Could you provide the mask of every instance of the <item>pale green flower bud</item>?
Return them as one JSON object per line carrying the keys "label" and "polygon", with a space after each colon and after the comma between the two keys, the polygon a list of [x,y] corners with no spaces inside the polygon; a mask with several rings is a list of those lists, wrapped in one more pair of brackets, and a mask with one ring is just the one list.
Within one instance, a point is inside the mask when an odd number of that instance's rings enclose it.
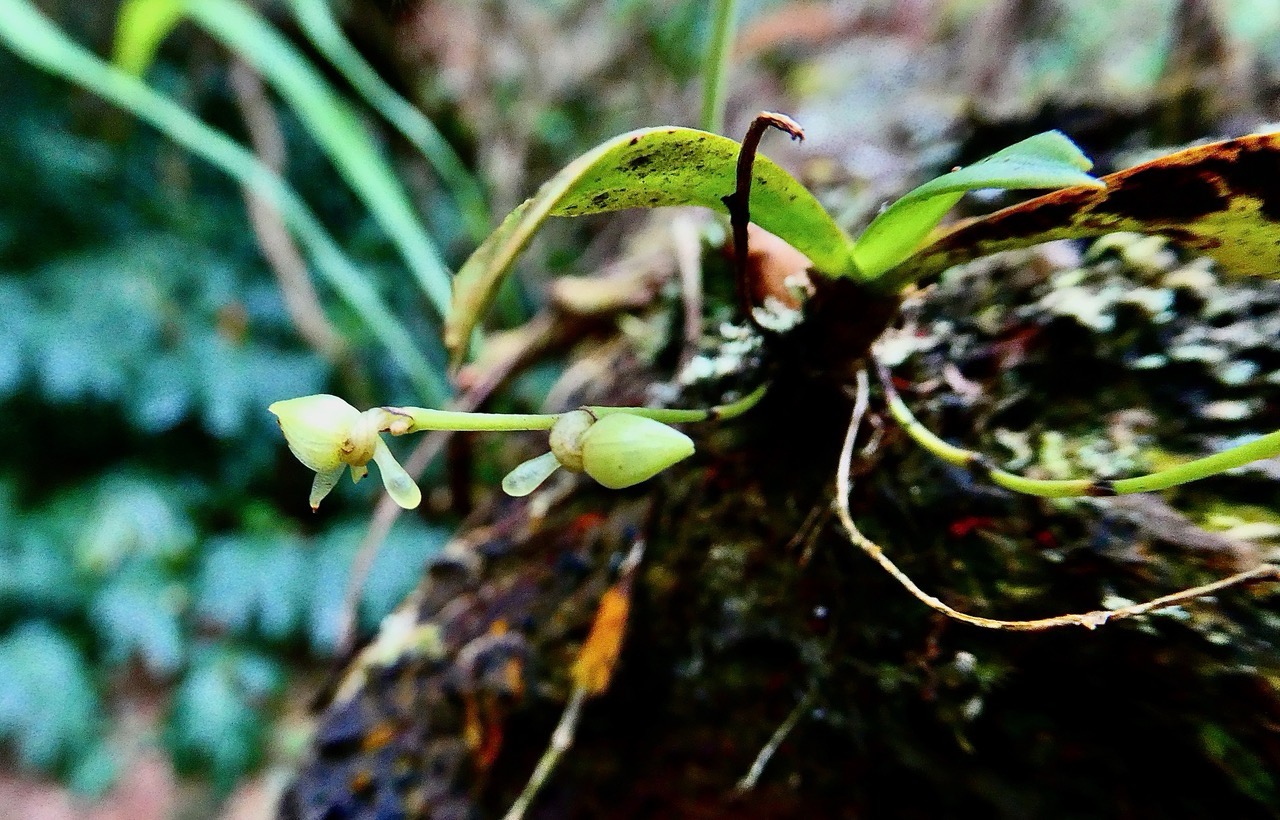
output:
{"label": "pale green flower bud", "polygon": [[582,472],[584,468],[582,450],[583,436],[596,421],[596,417],[589,411],[581,409],[565,413],[551,429],[549,437],[550,448],[561,465],[572,472]]}
{"label": "pale green flower bud", "polygon": [[588,428],[582,436],[582,455],[585,472],[605,487],[612,489],[620,489],[640,483],[693,454],[695,445],[688,436],[665,424],[645,417],[624,413],[616,413],[601,418]]}
{"label": "pale green flower bud", "polygon": [[313,511],[335,486],[347,466],[351,467],[353,481],[359,481],[368,471],[367,465],[370,460],[377,462],[386,489],[396,503],[405,508],[415,508],[421,501],[420,490],[392,455],[378,433],[385,414],[379,407],[363,414],[341,398],[326,393],[276,402],[267,409],[276,416],[291,451],[303,464],[317,473],[310,496]]}
{"label": "pale green flower bud", "polygon": [[276,415],[290,450],[304,465],[316,472],[332,471],[344,463],[344,448],[355,451],[349,440],[351,431],[360,421],[360,412],[344,400],[334,395],[322,394],[274,402],[267,410]]}
{"label": "pale green flower bud", "polygon": [[560,467],[576,472],[584,472],[609,489],[621,489],[644,481],[692,454],[695,445],[686,435],[663,423],[644,417],[627,413],[613,413],[598,419],[592,412],[584,409],[564,413],[551,429],[549,439],[551,451],[521,463],[503,479],[502,487],[507,494],[518,497],[529,495]]}

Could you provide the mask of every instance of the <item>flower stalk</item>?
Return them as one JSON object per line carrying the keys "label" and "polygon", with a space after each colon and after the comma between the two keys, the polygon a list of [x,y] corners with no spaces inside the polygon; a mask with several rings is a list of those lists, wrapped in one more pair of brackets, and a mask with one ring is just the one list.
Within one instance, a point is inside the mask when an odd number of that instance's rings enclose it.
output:
{"label": "flower stalk", "polygon": [[275,414],[292,454],[316,473],[309,500],[313,511],[333,489],[349,466],[354,483],[367,475],[370,460],[376,464],[388,494],[403,508],[414,509],[421,503],[421,491],[381,439],[382,432],[396,436],[431,430],[478,432],[549,431],[548,452],[520,464],[503,479],[503,490],[513,496],[526,496],[562,467],[572,472],[584,472],[606,488],[619,489],[639,484],[694,453],[693,440],[669,425],[735,418],[755,406],[769,389],[763,385],[735,402],[702,410],[688,409],[590,406],[559,414],[503,414],[437,410],[432,408],[386,406],[360,411],[337,396],[321,394],[275,402],[268,409]]}

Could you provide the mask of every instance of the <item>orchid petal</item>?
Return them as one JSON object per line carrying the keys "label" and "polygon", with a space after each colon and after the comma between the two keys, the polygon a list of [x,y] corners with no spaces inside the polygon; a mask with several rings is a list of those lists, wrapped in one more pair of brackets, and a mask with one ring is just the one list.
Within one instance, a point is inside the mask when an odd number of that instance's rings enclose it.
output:
{"label": "orchid petal", "polygon": [[379,469],[385,488],[393,500],[401,507],[407,509],[414,509],[421,503],[421,491],[413,479],[398,462],[382,440],[377,438],[373,458]]}
{"label": "orchid petal", "polygon": [[530,494],[558,469],[561,465],[555,454],[551,452],[547,453],[521,463],[505,476],[502,482],[502,490],[513,497],[523,497]]}
{"label": "orchid petal", "polygon": [[318,471],[313,482],[309,501],[313,511],[317,510],[320,503],[332,490],[341,478],[345,465],[341,465],[330,470]]}

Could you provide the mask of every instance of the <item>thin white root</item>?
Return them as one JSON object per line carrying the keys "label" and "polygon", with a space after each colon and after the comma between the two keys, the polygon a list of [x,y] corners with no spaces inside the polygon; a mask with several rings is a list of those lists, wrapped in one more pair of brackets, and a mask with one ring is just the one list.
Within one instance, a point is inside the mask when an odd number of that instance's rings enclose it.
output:
{"label": "thin white root", "polygon": [[1187,589],[1145,602],[1115,609],[1067,614],[1036,620],[1004,620],[987,618],[960,612],[924,591],[885,555],[882,547],[869,539],[858,529],[852,518],[849,507],[853,445],[869,404],[869,380],[865,370],[860,370],[857,376],[857,388],[854,409],[841,452],[837,475],[835,507],[838,518],[851,542],[870,557],[922,603],[954,620],[989,629],[1013,631],[1037,631],[1066,626],[1078,626],[1092,630],[1117,620],[1133,617],[1177,605],[1231,587],[1259,580],[1280,581],[1280,566],[1264,564],[1211,583]]}

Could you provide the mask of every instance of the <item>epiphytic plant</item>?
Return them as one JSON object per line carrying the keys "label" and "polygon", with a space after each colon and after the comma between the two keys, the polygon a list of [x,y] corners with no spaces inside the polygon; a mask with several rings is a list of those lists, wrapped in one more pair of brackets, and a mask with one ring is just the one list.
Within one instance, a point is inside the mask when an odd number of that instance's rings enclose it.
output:
{"label": "epiphytic plant", "polygon": [[[689,128],[648,129],[619,137],[576,160],[509,216],[464,265],[455,282],[453,305],[446,324],[446,344],[460,358],[482,313],[519,252],[548,215],[572,216],[624,208],[684,204],[728,207],[741,269],[745,263],[746,225],[753,221],[783,238],[811,258],[818,299],[833,283],[853,283],[841,297],[868,348],[842,352],[850,361],[862,358],[893,316],[883,305],[895,305],[902,290],[950,265],[982,254],[1058,238],[1137,229],[1169,235],[1244,272],[1269,272],[1280,267],[1266,192],[1253,175],[1272,169],[1280,176],[1280,135],[1259,135],[1191,149],[1098,180],[1087,173],[1092,163],[1058,131],[1040,134],[922,185],[884,209],[857,241],[849,240],[816,200],[783,170],[754,152],[768,126],[802,138],[800,127],[782,115],[766,114],[757,119],[743,144]],[[1280,432],[1147,476],[1103,482],[1088,479],[1040,482],[988,467],[980,456],[944,443],[918,423],[884,377],[889,410],[920,445],[953,464],[983,467],[992,480],[1010,490],[1044,496],[1113,495],[1162,489],[1217,474],[1255,460],[1280,455]],[[929,237],[965,191],[984,188],[1061,190]],[[443,414],[440,422],[455,429],[549,429],[560,416],[512,417],[511,421],[471,414]],[[559,466],[577,467],[576,462],[552,454],[522,465],[503,485],[510,492],[523,495]],[[1173,178],[1190,180],[1191,193],[1200,199],[1151,202]],[[691,421],[703,411],[650,411],[616,408],[611,413],[687,413],[674,420]],[[568,415],[563,426],[583,418]],[[679,451],[685,442],[667,441]]]}
{"label": "epiphytic plant", "polygon": [[[689,204],[728,209],[733,235],[739,298],[749,319],[756,320],[746,277],[748,226],[752,221],[787,241],[812,261],[808,322],[844,322],[835,358],[850,363],[869,361],[880,376],[888,411],[917,443],[942,460],[971,469],[1008,490],[1047,497],[1106,496],[1157,490],[1219,474],[1254,460],[1280,455],[1280,431],[1150,475],[1113,480],[1032,480],[1001,470],[980,454],[948,444],[917,422],[873,352],[873,344],[892,321],[903,292],[953,265],[993,252],[1055,239],[1096,236],[1117,231],[1155,232],[1208,255],[1238,273],[1274,274],[1280,267],[1274,197],[1264,181],[1280,179],[1280,135],[1255,135],[1186,150],[1098,179],[1087,175],[1092,163],[1060,132],[1042,133],[920,186],[883,210],[856,241],[848,237],[812,196],[782,169],[755,154],[760,138],[772,126],[801,139],[800,127],[784,115],[762,114],[740,144],[709,133],[673,127],[641,130],[613,139],[573,162],[512,213],[458,272],[445,340],[457,360],[463,356],[477,322],[518,254],[545,219],[635,207]],[[838,464],[834,509],[849,539],[923,603],[950,618],[985,628],[1028,632],[1071,625],[1091,629],[1175,605],[1243,582],[1280,579],[1280,567],[1264,563],[1221,580],[1140,603],[1032,620],[1000,620],[963,613],[924,591],[857,527],[849,508],[854,441],[869,404],[869,378],[862,368],[857,372],[856,403]],[[574,672],[575,688],[552,743],[507,818],[520,818],[568,745],[584,698],[603,689],[615,661],[630,580],[629,574],[606,597]],[[966,191],[984,188],[1057,190],[1027,202],[941,231],[937,226]]]}
{"label": "epiphytic plant", "polygon": [[[770,126],[801,138],[800,126],[777,114],[759,117],[741,144],[705,130],[674,127],[644,129],[618,136],[572,162],[490,233],[447,288],[447,277],[383,166],[369,163],[371,153],[342,105],[243,4],[232,0],[140,0],[129,7],[159,9],[161,25],[119,45],[117,63],[131,70],[107,66],[66,39],[25,0],[0,0],[0,39],[21,56],[115,101],[227,171],[274,205],[321,272],[366,321],[424,396],[434,402],[448,394],[437,374],[299,198],[254,157],[136,79],[155,44],[180,16],[190,18],[244,55],[263,55],[258,68],[292,98],[302,120],[339,162],[348,181],[388,229],[428,297],[445,315],[444,342],[456,362],[466,355],[478,325],[515,260],[547,218],[672,205],[696,205],[728,211],[745,316],[755,317],[745,278],[748,225],[753,222],[791,244],[813,263],[809,318],[838,319],[849,327],[836,354],[847,362],[874,361],[871,346],[892,321],[903,292],[961,261],[1042,241],[1132,231],[1162,234],[1241,273],[1274,274],[1280,267],[1274,180],[1280,179],[1280,135],[1255,135],[1189,149],[1098,179],[1087,174],[1092,163],[1057,131],[1040,134],[918,187],[885,209],[856,240],[847,235],[814,196],[778,166],[755,153]],[[512,495],[526,495],[560,467],[584,471],[608,488],[640,482],[692,454],[692,441],[667,425],[731,417],[747,410],[764,394],[762,386],[741,400],[710,410],[587,407],[562,414],[511,416],[383,406],[362,413],[338,397],[317,395],[273,404],[293,453],[317,474],[310,498],[314,508],[348,467],[358,480],[375,460],[391,496],[403,507],[417,504],[421,494],[379,437],[423,430],[547,430],[550,452],[515,467],[502,484]],[[919,425],[878,365],[888,410],[920,445],[950,463],[968,466],[1010,490],[1046,496],[1109,495],[1155,490],[1221,473],[1251,460],[1280,455],[1280,432],[1147,476],[1116,480],[1038,481],[997,469],[980,455],[948,444]],[[1000,621],[961,614],[916,587],[854,524],[847,505],[854,434],[870,402],[866,371],[859,371],[857,401],[838,472],[836,508],[850,538],[925,603],[951,617],[984,627],[1028,630],[1067,625],[1093,628],[1244,581],[1279,577],[1277,568],[1267,564],[1203,587],[1133,606],[1033,621]],[[618,644],[630,574],[623,575],[597,622],[613,624],[589,638],[578,669],[572,709],[606,685]],[[1054,191],[980,219],[940,229],[943,218],[967,191],[988,188]],[[296,0],[298,13],[307,20],[320,6]],[[307,30],[321,43],[324,25]],[[402,117],[402,131],[422,124]]]}
{"label": "epiphytic plant", "polygon": [[[784,116],[766,115],[756,120],[742,144],[709,132],[679,127],[648,128],[615,137],[574,161],[513,212],[480,245],[455,276],[444,325],[444,342],[458,362],[465,354],[476,327],[518,255],[547,218],[676,205],[728,208],[736,244],[744,251],[750,221],[786,240],[811,260],[815,292],[809,311],[838,312],[844,324],[856,327],[852,348],[839,351],[848,361],[860,359],[893,318],[903,290],[955,264],[995,252],[1062,238],[1095,236],[1117,231],[1155,232],[1211,256],[1236,273],[1268,274],[1280,269],[1280,246],[1274,241],[1276,204],[1266,180],[1280,178],[1280,134],[1258,134],[1189,149],[1098,179],[1089,175],[1090,161],[1062,134],[1047,131],[917,187],[884,210],[856,240],[849,237],[806,189],[778,165],[755,154],[762,135],[771,126],[801,138],[800,128]],[[154,21],[127,29],[132,35],[117,43],[118,70],[69,41],[25,0],[0,0],[0,37],[20,56],[81,84],[123,106],[229,172],[276,207],[330,281],[357,310],[426,395],[441,401],[447,393],[416,347],[292,190],[256,159],[135,78],[165,34],[184,16],[197,21],[244,53],[270,39],[269,53],[286,56],[260,68],[288,92],[316,135],[366,193],[372,209],[391,228],[404,222],[407,211],[396,186],[378,184],[356,173],[360,167],[377,169],[372,178],[386,180],[385,167],[373,159],[365,140],[341,137],[341,124],[324,118],[333,93],[267,28],[236,0],[136,0],[140,20]],[[1213,475],[1252,460],[1280,454],[1278,433],[1150,477],[1117,482],[1105,491],[1140,492]],[[939,230],[943,218],[967,191],[988,188],[1057,190],[988,216]],[[402,252],[417,267],[424,290],[443,307],[436,256],[419,234]],[[314,4],[299,3],[298,10],[318,39],[326,26],[316,24]],[[1086,480],[1052,488],[1056,495],[1102,490]],[[942,456],[945,451],[910,423],[907,429]],[[745,272],[746,252],[736,254],[740,281]],[[891,401],[893,411],[906,420],[905,404]]]}

